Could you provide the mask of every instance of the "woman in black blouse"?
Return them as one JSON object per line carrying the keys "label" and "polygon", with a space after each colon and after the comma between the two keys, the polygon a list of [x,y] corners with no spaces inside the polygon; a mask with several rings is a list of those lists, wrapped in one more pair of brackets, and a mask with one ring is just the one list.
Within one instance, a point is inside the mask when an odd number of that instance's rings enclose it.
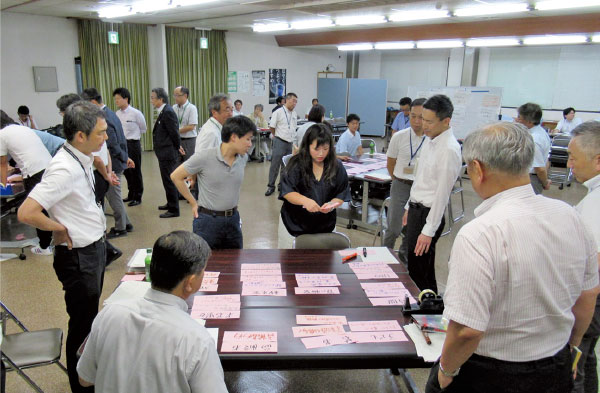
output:
{"label": "woman in black blouse", "polygon": [[279,199],[284,201],[281,211],[281,219],[288,233],[294,237],[304,234],[333,232],[336,222],[336,208],[344,202],[350,200],[350,194],[347,174],[341,162],[336,157],[331,129],[325,124],[315,124],[308,129],[302,141],[299,152],[290,159],[283,172]]}

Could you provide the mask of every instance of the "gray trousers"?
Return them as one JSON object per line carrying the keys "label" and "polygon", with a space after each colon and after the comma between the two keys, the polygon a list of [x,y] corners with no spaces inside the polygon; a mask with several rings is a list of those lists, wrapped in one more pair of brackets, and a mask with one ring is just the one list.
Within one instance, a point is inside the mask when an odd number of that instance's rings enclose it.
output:
{"label": "gray trousers", "polygon": [[115,225],[115,229],[121,231],[126,229],[126,225],[131,223],[127,215],[124,202],[122,201],[121,182],[123,173],[116,173],[115,173],[119,179],[119,184],[115,186],[116,185],[110,185],[106,194],[106,198],[114,213]]}
{"label": "gray trousers", "polygon": [[530,178],[531,184],[535,194],[540,194],[542,193],[544,188],[543,187],[542,183],[538,176],[535,174],[530,174]]}
{"label": "gray trousers", "polygon": [[[195,152],[196,141],[196,137],[191,138],[181,138],[181,145],[185,151],[185,155],[181,159],[181,163],[182,163],[189,159]],[[198,186],[196,181],[190,191],[196,200],[198,196]]]}
{"label": "gray trousers", "polygon": [[280,169],[283,170],[282,159],[285,155],[292,154],[292,142],[287,142],[277,137],[273,139],[272,158],[269,173],[269,178],[268,187],[273,188],[275,187],[275,182],[280,171]]}
{"label": "gray trousers", "polygon": [[[394,249],[397,238],[400,236],[402,229],[402,220],[405,210],[405,206],[410,196],[411,185],[407,184],[396,179],[395,178],[392,182],[390,194],[390,205],[387,212],[387,229],[384,236],[383,245],[392,249]],[[407,248],[404,237],[399,251],[406,257],[407,255]]]}

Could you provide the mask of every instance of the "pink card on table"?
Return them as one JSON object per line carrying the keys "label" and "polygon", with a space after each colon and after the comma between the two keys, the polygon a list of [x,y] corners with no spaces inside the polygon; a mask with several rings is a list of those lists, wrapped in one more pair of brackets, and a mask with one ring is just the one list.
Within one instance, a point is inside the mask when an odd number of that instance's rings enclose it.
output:
{"label": "pink card on table", "polygon": [[365,294],[369,297],[399,297],[403,298],[406,296],[412,297],[410,293],[407,289],[393,288],[377,288],[375,289],[365,289]]}
{"label": "pink card on table", "polygon": [[260,342],[272,342],[277,341],[277,332],[275,331],[225,331],[223,337],[223,341],[234,341],[249,342],[253,341]]}
{"label": "pink card on table", "polygon": [[202,281],[202,285],[213,285],[218,283],[218,278],[216,277],[204,277]]}
{"label": "pink card on table", "polygon": [[381,268],[390,267],[384,262],[352,262],[348,263],[348,265],[351,269],[370,268]]}
{"label": "pink card on table", "polygon": [[206,284],[202,283],[201,287],[199,288],[199,292],[216,292],[218,289],[218,285],[216,284]]}
{"label": "pink card on table", "polygon": [[125,274],[121,280],[122,282],[129,281],[144,281],[145,277],[145,274]]}
{"label": "pink card on table", "polygon": [[[403,297],[381,297],[377,298],[369,298],[369,299],[373,306],[403,306],[405,303],[405,298]],[[414,298],[410,297],[409,298],[410,302],[414,302]]]}
{"label": "pink card on table", "polygon": [[219,311],[235,311],[240,309],[240,304],[242,303],[224,303],[220,304],[215,304],[193,305],[192,310],[198,310]]}
{"label": "pink card on table", "polygon": [[220,274],[220,272],[210,271],[205,271],[204,274],[204,278],[218,278]]}
{"label": "pink card on table", "polygon": [[346,316],[330,315],[296,315],[296,323],[299,325],[325,325],[336,324],[345,325],[347,324],[347,320]]}
{"label": "pink card on table", "polygon": [[265,353],[277,353],[277,342],[262,342],[250,341],[246,342],[234,341],[222,341],[221,352],[242,352]]}
{"label": "pink card on table", "polygon": [[295,287],[294,289],[296,295],[327,295],[340,294],[338,287]]}
{"label": "pink card on table", "polygon": [[346,333],[342,325],[318,325],[314,326],[304,326],[292,327],[294,337],[303,337],[318,336],[336,334],[342,334]]}
{"label": "pink card on table", "polygon": [[281,274],[279,275],[247,275],[243,273],[242,273],[240,277],[240,281],[242,282],[251,281],[262,281],[275,282],[279,282],[283,281]]}
{"label": "pink card on table", "polygon": [[399,278],[396,273],[392,272],[384,272],[372,271],[368,273],[357,273],[356,275],[357,279],[361,280],[376,279],[392,279],[396,278],[397,279]]}
{"label": "pink card on table", "polygon": [[339,282],[336,274],[295,274],[296,281],[299,287],[323,287],[338,286],[342,285]]}
{"label": "pink card on table", "polygon": [[409,341],[405,334],[401,331],[378,331],[376,332],[352,332],[347,334],[357,343],[367,343],[390,342],[396,342]]}
{"label": "pink card on table", "polygon": [[383,288],[391,289],[393,288],[404,289],[405,287],[403,283],[399,281],[394,281],[396,282],[387,282],[365,283],[360,283],[361,287],[366,290],[367,289],[385,289]]}
{"label": "pink card on table", "polygon": [[211,304],[234,303],[240,303],[241,301],[240,294],[229,294],[225,295],[213,295],[195,296],[194,299],[192,308],[195,308],[201,305]]}
{"label": "pink card on table", "polygon": [[242,271],[247,269],[250,270],[271,270],[273,269],[281,271],[281,264],[279,263],[242,263],[241,265],[241,269]]}
{"label": "pink card on table", "polygon": [[243,288],[261,287],[262,288],[286,288],[286,283],[282,281],[279,282],[275,281],[243,281]]}
{"label": "pink card on table", "polygon": [[221,311],[199,310],[195,310],[191,309],[191,317],[195,319],[240,319],[240,310],[234,311]]}
{"label": "pink card on table", "polygon": [[247,269],[241,271],[241,275],[248,276],[281,276],[281,273],[282,274],[280,269]]}
{"label": "pink card on table", "polygon": [[244,296],[287,296],[287,290],[279,288],[257,287],[248,287],[244,286],[241,295]]}
{"label": "pink card on table", "polygon": [[301,338],[301,340],[307,349],[312,349],[326,347],[330,346],[337,345],[349,344],[354,342],[349,334],[341,334],[337,335],[331,335],[311,337],[307,337]]}
{"label": "pink card on table", "polygon": [[354,332],[359,332],[368,331],[366,332],[375,331],[385,331],[402,330],[402,329],[397,320],[382,320],[380,321],[351,321],[348,323],[351,331]]}

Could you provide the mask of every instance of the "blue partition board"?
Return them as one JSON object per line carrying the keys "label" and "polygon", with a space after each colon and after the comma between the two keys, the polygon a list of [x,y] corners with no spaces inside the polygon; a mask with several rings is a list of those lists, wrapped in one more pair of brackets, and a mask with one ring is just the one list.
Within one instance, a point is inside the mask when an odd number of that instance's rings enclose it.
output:
{"label": "blue partition board", "polygon": [[361,119],[360,134],[371,136],[385,136],[385,130],[386,111],[387,89],[387,80],[375,79],[349,79],[348,109],[348,113],[356,113]]}
{"label": "blue partition board", "polygon": [[319,101],[319,103],[325,107],[325,117],[329,119],[330,111],[333,111],[333,116],[337,118],[339,117],[346,118],[346,107],[348,88],[348,79],[344,78],[318,78],[317,94]]}

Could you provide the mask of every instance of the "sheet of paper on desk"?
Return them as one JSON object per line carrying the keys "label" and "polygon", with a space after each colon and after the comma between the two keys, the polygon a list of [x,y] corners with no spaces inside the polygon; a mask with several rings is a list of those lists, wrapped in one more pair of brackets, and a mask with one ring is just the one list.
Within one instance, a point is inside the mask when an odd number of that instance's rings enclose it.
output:
{"label": "sheet of paper on desk", "polygon": [[193,310],[217,311],[236,311],[240,309],[241,303],[224,303],[220,304],[193,304],[192,309]]}
{"label": "sheet of paper on desk", "polygon": [[351,321],[348,323],[349,327],[352,332],[375,331],[385,331],[402,330],[397,320],[382,320],[380,321]]}
{"label": "sheet of paper on desk", "polygon": [[247,281],[243,281],[243,288],[261,287],[262,288],[281,288],[285,289],[286,287],[286,283],[282,281],[249,281],[245,280]]}
{"label": "sheet of paper on desk", "polygon": [[292,327],[294,337],[302,337],[319,336],[335,334],[342,334],[346,333],[342,325],[317,325],[313,326],[302,326]]}
{"label": "sheet of paper on desk", "polygon": [[408,337],[401,331],[378,331],[374,332],[352,332],[347,334],[357,343],[368,343],[391,342],[397,342],[408,341]]}
{"label": "sheet of paper on desk", "polygon": [[363,262],[383,262],[387,264],[398,264],[399,262],[389,250],[388,248],[384,247],[366,247],[367,253],[366,258],[363,254],[363,247],[358,247],[357,251],[362,258]]}
{"label": "sheet of paper on desk", "polygon": [[122,282],[129,281],[144,281],[145,277],[145,274],[125,274],[121,280]]}
{"label": "sheet of paper on desk", "polygon": [[356,274],[359,275],[359,274],[363,275],[374,274],[395,274],[391,268],[387,265],[383,266],[385,267],[363,267],[357,268],[355,267],[350,269]]}
{"label": "sheet of paper on desk", "polygon": [[295,287],[294,289],[296,295],[327,295],[340,294],[338,287]]}
{"label": "sheet of paper on desk", "polygon": [[197,310],[191,310],[190,316],[195,319],[197,318],[206,319],[240,319],[240,311],[219,311]]}
{"label": "sheet of paper on desk", "polygon": [[201,304],[230,303],[240,303],[241,299],[239,294],[229,294],[225,295],[213,295],[195,296],[193,303],[194,307]]}
{"label": "sheet of paper on desk", "polygon": [[264,353],[277,353],[277,342],[230,342],[222,341],[221,352],[241,352]]}
{"label": "sheet of paper on desk", "polygon": [[227,341],[252,342],[277,342],[277,331],[225,331],[223,337],[223,341]]}
{"label": "sheet of paper on desk", "polygon": [[117,301],[134,299],[139,298],[143,298],[147,291],[151,286],[150,282],[142,281],[127,281],[121,283],[109,297],[104,301],[104,305],[113,303]]}
{"label": "sheet of paper on desk", "polygon": [[245,275],[243,272],[240,278],[240,282],[253,281],[274,282],[279,282],[283,281],[283,279],[281,275]]}
{"label": "sheet of paper on desk", "polygon": [[[344,250],[338,250],[337,253],[342,257],[351,256],[349,255],[357,254],[358,256],[356,249],[346,249]],[[347,264],[350,265],[350,264],[351,263]],[[354,263],[356,263],[355,261]]]}
{"label": "sheet of paper on desk", "polygon": [[241,269],[242,271],[247,269],[250,270],[266,270],[275,269],[281,271],[281,264],[279,263],[242,263],[241,265]]}
{"label": "sheet of paper on desk", "polygon": [[204,274],[204,279],[209,278],[218,278],[220,274],[220,272],[210,271],[205,271]]}
{"label": "sheet of paper on desk", "polygon": [[396,282],[383,282],[369,283],[361,282],[360,284],[363,289],[391,289],[396,288],[401,289],[405,289],[405,287],[403,283],[399,281],[394,281]]}
{"label": "sheet of paper on desk", "polygon": [[427,344],[419,328],[414,324],[404,325],[404,329],[415,345],[418,356],[422,357],[427,362],[435,362],[441,355],[443,344],[446,337],[446,333],[429,333],[429,337],[431,341],[431,345]]}
{"label": "sheet of paper on desk", "polygon": [[356,273],[356,276],[358,280],[383,279],[388,279],[399,278],[396,273],[392,272],[388,272],[370,271],[371,272],[360,273]]}
{"label": "sheet of paper on desk", "polygon": [[335,335],[331,335],[311,337],[307,337],[301,338],[301,340],[307,349],[312,349],[332,346],[337,345],[350,344],[354,342],[354,341],[349,334],[339,334]]}
{"label": "sheet of paper on desk", "polygon": [[131,268],[145,268],[145,259],[147,254],[146,249],[137,249],[127,265]]}
{"label": "sheet of paper on desk", "polygon": [[218,278],[214,277],[204,277],[201,285],[213,285],[218,283]]}
{"label": "sheet of paper on desk", "polygon": [[347,324],[347,320],[346,316],[334,315],[296,315],[296,323],[299,325],[325,325],[336,324],[345,325]]}
{"label": "sheet of paper on desk", "polygon": [[241,296],[287,296],[287,290],[285,289],[275,288],[247,287],[243,286]]}
{"label": "sheet of paper on desk", "polygon": [[241,271],[241,275],[248,276],[281,276],[282,274],[280,269],[245,269]]}
{"label": "sheet of paper on desk", "polygon": [[[347,265],[352,269],[358,269],[371,268],[375,269],[380,268],[389,268],[389,265],[384,262],[363,262],[358,261],[354,262],[349,262]],[[353,250],[353,252],[358,252],[355,250]],[[363,254],[358,254],[361,255]]]}
{"label": "sheet of paper on desk", "polygon": [[[403,297],[375,297],[371,298],[371,296],[369,299],[373,306],[400,306],[405,304],[405,298]],[[409,299],[411,302],[415,302],[415,299],[411,296],[410,295]]]}
{"label": "sheet of paper on desk", "polygon": [[339,286],[341,285],[338,280],[336,274],[304,274],[297,273],[295,276],[298,286],[302,287]]}
{"label": "sheet of paper on desk", "polygon": [[214,292],[218,291],[218,285],[216,284],[204,284],[204,281],[201,285],[200,289],[199,287],[199,292]]}
{"label": "sheet of paper on desk", "polygon": [[410,293],[407,289],[393,288],[382,288],[380,289],[365,289],[365,293],[367,297],[399,297],[403,298],[406,296],[412,297]]}

